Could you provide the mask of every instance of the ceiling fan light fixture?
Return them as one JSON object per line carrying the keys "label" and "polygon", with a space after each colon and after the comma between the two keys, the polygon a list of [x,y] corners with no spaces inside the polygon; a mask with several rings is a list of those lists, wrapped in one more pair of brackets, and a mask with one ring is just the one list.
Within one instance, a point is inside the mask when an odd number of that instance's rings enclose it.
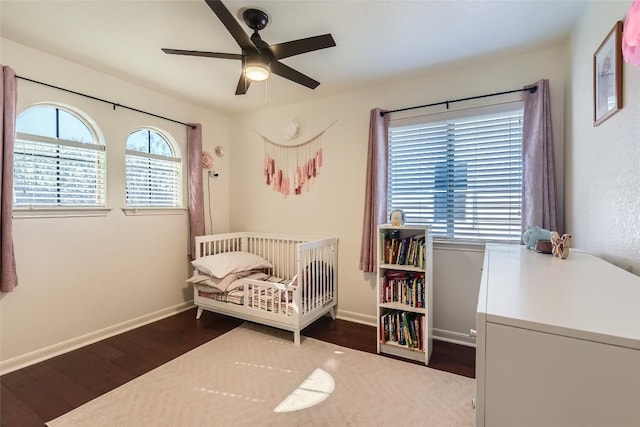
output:
{"label": "ceiling fan light fixture", "polygon": [[222,23],[241,49],[241,54],[164,48],[161,50],[166,54],[237,60],[242,60],[241,73],[236,89],[235,95],[245,95],[252,81],[264,81],[270,77],[271,72],[283,78],[311,89],[315,89],[320,83],[308,76],[280,62],[280,59],[337,46],[331,34],[324,34],[271,45],[262,40],[259,32],[267,26],[269,19],[267,13],[258,9],[245,9],[242,13],[242,18],[253,33],[249,35],[228,8],[223,4],[223,0],[205,0],[206,3]]}
{"label": "ceiling fan light fixture", "polygon": [[263,81],[267,79],[270,75],[270,70],[267,64],[251,64],[246,66],[245,67],[244,72],[247,78],[253,81]]}

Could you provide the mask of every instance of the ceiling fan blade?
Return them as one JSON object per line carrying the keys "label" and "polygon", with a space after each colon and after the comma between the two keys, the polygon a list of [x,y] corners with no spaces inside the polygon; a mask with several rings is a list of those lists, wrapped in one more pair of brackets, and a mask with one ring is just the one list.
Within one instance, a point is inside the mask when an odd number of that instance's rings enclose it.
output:
{"label": "ceiling fan blade", "polygon": [[248,51],[253,52],[257,50],[247,34],[236,19],[233,16],[223,3],[219,0],[205,0],[207,4],[213,11],[224,25],[243,51]]}
{"label": "ceiling fan blade", "polygon": [[301,39],[283,43],[272,45],[270,47],[275,59],[280,59],[304,53],[327,48],[337,46],[331,34],[325,34],[317,36]]}
{"label": "ceiling fan blade", "polygon": [[251,83],[251,80],[247,78],[243,71],[240,76],[236,90],[235,95],[245,95]]}
{"label": "ceiling fan blade", "polygon": [[199,51],[187,50],[173,49],[161,48],[162,51],[167,54],[181,55],[190,56],[195,56],[216,58],[227,59],[232,59],[241,60],[243,56],[239,54],[219,53],[215,52]]}
{"label": "ceiling fan blade", "polygon": [[271,62],[271,72],[285,78],[302,85],[312,89],[315,89],[320,83],[317,81],[278,61]]}

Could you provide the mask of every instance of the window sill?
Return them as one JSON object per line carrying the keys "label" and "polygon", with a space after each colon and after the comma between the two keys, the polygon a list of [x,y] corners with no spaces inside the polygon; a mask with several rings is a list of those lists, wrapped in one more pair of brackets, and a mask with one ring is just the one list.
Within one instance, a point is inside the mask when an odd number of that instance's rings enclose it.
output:
{"label": "window sill", "polygon": [[439,239],[435,237],[433,239],[433,245],[434,249],[443,250],[449,250],[472,251],[479,251],[484,252],[485,245],[485,241],[466,241],[443,239]]}
{"label": "window sill", "polygon": [[126,216],[151,215],[182,215],[186,214],[187,210],[186,208],[157,208],[140,207],[136,208],[122,208],[122,210]]}
{"label": "window sill", "polygon": [[508,241],[479,240],[447,239],[433,237],[433,245],[434,249],[443,250],[451,250],[474,251],[484,252],[486,243],[496,243],[519,244],[518,242]]}
{"label": "window sill", "polygon": [[13,219],[30,218],[54,218],[77,217],[99,217],[106,216],[113,210],[109,208],[63,208],[22,208],[14,209],[12,215]]}

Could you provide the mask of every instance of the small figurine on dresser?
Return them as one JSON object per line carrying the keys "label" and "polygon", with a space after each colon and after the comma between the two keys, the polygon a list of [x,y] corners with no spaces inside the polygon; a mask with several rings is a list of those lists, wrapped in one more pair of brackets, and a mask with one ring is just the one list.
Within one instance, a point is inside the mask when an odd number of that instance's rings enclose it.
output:
{"label": "small figurine on dresser", "polygon": [[569,248],[572,237],[571,234],[564,234],[560,237],[559,233],[555,231],[551,231],[552,252],[553,256],[557,256],[561,259],[566,259],[569,254]]}

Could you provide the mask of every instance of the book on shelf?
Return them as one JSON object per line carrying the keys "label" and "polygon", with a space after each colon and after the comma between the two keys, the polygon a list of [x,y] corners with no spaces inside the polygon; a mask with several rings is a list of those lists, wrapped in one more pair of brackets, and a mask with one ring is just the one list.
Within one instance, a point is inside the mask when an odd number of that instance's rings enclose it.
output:
{"label": "book on shelf", "polygon": [[423,333],[424,329],[424,315],[420,314],[401,311],[392,311],[381,316],[380,320],[381,342],[384,343],[390,342],[411,349],[424,351]]}
{"label": "book on shelf", "polygon": [[380,288],[380,303],[387,303],[396,302],[417,308],[423,308],[425,299],[424,290],[425,288],[424,283],[425,277],[423,272],[411,272],[390,270],[385,272]]}
{"label": "book on shelf", "polygon": [[407,314],[408,313],[404,312],[401,314],[403,333],[405,339],[405,343],[409,348],[413,348],[414,346],[413,341],[414,343],[413,338],[415,338],[415,334],[412,338],[411,332],[409,327],[409,323],[407,319]]}
{"label": "book on shelf", "polygon": [[403,238],[401,238],[397,230],[389,230],[383,234],[383,246],[384,250],[382,255],[383,259],[383,263],[387,264],[408,265],[420,268],[424,268],[424,257],[425,235],[414,235]]}

